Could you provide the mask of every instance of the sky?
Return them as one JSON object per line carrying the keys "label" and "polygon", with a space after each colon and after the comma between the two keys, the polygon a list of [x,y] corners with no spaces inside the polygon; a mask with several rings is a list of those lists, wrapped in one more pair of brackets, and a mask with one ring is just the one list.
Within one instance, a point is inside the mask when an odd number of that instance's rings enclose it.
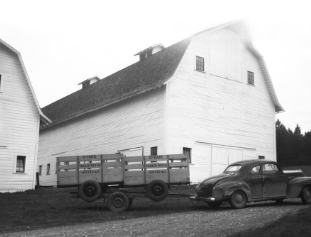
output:
{"label": "sky", "polygon": [[93,0],[82,1],[78,0],[0,0],[1,11],[0,18],[0,38],[18,50],[21,54],[39,103],[43,107],[76,91],[81,88],[80,82],[96,75],[103,78],[138,61],[136,53],[154,44],[161,43],[165,46],[169,46],[202,30],[235,20],[246,20],[249,26],[254,45],[264,57],[272,81],[279,100],[286,112],[275,115],[287,127],[294,130],[298,123],[303,133],[311,130],[311,76],[308,71],[311,67],[311,16],[308,1],[264,0],[257,1],[231,0],[174,0],[158,1],[122,0],[117,1]]}

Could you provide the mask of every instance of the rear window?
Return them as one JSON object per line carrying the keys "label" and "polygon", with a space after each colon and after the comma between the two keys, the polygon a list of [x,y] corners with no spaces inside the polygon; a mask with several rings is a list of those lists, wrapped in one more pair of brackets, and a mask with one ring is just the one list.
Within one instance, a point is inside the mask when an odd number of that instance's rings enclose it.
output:
{"label": "rear window", "polygon": [[240,170],[241,166],[242,165],[233,165],[228,167],[227,167],[225,171],[223,172],[226,173],[234,173]]}

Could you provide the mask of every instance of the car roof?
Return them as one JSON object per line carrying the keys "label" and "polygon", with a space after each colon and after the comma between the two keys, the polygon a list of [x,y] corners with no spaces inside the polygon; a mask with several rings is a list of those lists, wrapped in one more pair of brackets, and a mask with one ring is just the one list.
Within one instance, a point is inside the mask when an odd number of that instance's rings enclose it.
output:
{"label": "car roof", "polygon": [[263,159],[254,159],[252,160],[248,160],[238,161],[231,164],[229,165],[245,165],[243,164],[251,165],[260,164],[270,162],[268,163],[272,162],[276,162],[275,161]]}

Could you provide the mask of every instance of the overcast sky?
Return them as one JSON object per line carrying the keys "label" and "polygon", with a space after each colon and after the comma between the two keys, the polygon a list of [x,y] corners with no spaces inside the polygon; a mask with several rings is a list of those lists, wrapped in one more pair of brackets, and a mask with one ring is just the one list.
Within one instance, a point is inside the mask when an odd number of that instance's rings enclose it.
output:
{"label": "overcast sky", "polygon": [[25,1],[7,0],[0,0],[1,11],[0,18],[0,38],[18,50],[21,54],[41,108],[79,89],[78,83],[90,77],[97,75],[102,78],[136,62],[138,58],[134,54],[154,44],[159,43],[169,46],[193,34],[208,28],[239,19],[247,20],[252,32],[253,44],[261,53],[264,57],[279,100],[286,112],[276,115],[286,127],[293,129],[298,123],[304,132],[311,130],[311,77],[309,71],[311,67],[311,15],[308,1],[263,1],[244,1],[240,0],[228,1],[215,0],[165,1],[137,1],[133,0],[123,1],[102,1],[90,0],[85,1],[53,0],[29,0]]}

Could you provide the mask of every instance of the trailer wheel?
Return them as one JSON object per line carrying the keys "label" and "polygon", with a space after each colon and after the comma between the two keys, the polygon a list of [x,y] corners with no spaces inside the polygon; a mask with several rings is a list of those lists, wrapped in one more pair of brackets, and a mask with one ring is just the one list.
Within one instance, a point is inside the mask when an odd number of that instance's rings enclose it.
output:
{"label": "trailer wheel", "polygon": [[167,185],[163,181],[157,180],[155,180],[148,184],[147,189],[147,194],[150,199],[156,202],[158,202],[164,200],[168,195],[168,189]]}
{"label": "trailer wheel", "polygon": [[301,193],[301,199],[304,204],[311,204],[311,188],[309,186],[305,186],[307,187],[304,187]]}
{"label": "trailer wheel", "polygon": [[97,200],[101,195],[101,187],[98,182],[91,180],[90,180],[83,182],[79,189],[79,195],[84,201],[88,202],[92,202]]}
{"label": "trailer wheel", "polygon": [[126,211],[129,207],[129,202],[130,202],[128,197],[127,197],[125,193],[121,192],[115,192],[110,195],[107,202],[108,206],[108,207],[111,211],[119,213],[122,212]]}

